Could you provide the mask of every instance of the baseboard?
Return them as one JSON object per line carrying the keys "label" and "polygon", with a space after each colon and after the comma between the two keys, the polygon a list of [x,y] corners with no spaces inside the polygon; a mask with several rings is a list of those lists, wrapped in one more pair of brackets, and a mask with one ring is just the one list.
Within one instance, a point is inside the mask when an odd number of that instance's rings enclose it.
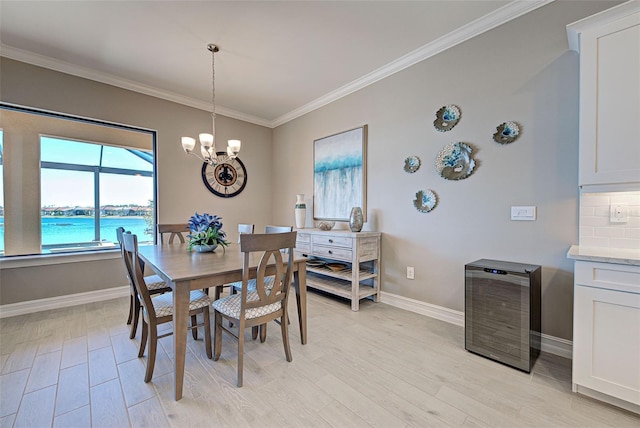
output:
{"label": "baseboard", "polygon": [[130,292],[129,286],[118,287],[88,292],[74,294],[34,300],[3,305],[0,305],[0,318],[12,317],[13,316],[66,307],[90,303],[128,296]]}
{"label": "baseboard", "polygon": [[[464,312],[454,310],[413,299],[385,292],[381,292],[381,302],[402,309],[437,319],[456,325],[463,327],[465,322]],[[541,336],[541,351],[570,359],[572,358],[572,341],[548,335],[543,333]]]}
{"label": "baseboard", "polygon": [[572,359],[572,341],[565,339],[560,338],[542,333],[541,336],[541,351],[547,353],[552,354],[563,357],[568,359]]}
{"label": "baseboard", "polygon": [[434,318],[453,324],[464,327],[464,313],[443,307],[386,292],[381,292],[381,302],[389,305],[416,313]]}

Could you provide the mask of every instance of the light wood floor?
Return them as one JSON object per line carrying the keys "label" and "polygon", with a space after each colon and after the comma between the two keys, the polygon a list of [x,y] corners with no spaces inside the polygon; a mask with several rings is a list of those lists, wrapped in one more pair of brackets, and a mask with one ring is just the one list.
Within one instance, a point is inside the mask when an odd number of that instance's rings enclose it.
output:
{"label": "light wood floor", "polygon": [[0,427],[124,427],[128,426],[279,427],[334,427],[521,426],[640,427],[640,417],[570,392],[571,361],[548,354],[542,354],[530,375],[464,351],[463,328],[378,303],[364,301],[359,312],[352,312],[345,302],[311,292],[309,299],[309,344],[301,346],[295,318],[291,324],[293,362],[286,363],[277,325],[270,324],[266,343],[248,341],[245,351],[244,387],[235,388],[236,344],[225,339],[220,361],[207,360],[202,342],[189,339],[183,400],[173,401],[172,337],[161,339],[153,382],[143,383],[145,360],[137,358],[138,340],[130,340],[125,322],[128,302],[125,298],[0,320]]}

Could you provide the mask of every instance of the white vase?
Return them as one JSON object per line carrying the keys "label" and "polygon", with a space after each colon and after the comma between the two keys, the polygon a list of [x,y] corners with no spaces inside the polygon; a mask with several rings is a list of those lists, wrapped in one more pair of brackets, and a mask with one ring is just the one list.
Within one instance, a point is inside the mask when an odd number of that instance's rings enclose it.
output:
{"label": "white vase", "polygon": [[297,194],[296,197],[297,198],[295,206],[295,220],[297,229],[302,229],[305,227],[306,215],[306,204],[304,200],[304,194]]}

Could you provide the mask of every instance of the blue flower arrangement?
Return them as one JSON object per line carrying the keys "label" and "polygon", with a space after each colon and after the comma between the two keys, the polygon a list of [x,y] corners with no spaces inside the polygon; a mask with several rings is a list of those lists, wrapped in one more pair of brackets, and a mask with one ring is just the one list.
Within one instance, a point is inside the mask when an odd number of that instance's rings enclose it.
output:
{"label": "blue flower arrangement", "polygon": [[229,244],[225,239],[227,234],[222,229],[222,225],[221,218],[216,215],[211,215],[205,212],[201,215],[196,212],[189,220],[188,224],[189,226],[190,232],[187,236],[189,243],[187,248],[190,252],[194,246],[201,245],[215,246],[219,245],[225,248]]}

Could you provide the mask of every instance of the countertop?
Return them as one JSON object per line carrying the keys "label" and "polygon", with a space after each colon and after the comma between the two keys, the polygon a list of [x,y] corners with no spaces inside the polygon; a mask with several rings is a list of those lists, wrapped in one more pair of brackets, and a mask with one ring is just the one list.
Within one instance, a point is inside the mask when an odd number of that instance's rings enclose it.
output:
{"label": "countertop", "polygon": [[614,248],[588,247],[573,245],[566,254],[568,258],[581,261],[587,261],[608,263],[640,266],[640,249],[620,249]]}

